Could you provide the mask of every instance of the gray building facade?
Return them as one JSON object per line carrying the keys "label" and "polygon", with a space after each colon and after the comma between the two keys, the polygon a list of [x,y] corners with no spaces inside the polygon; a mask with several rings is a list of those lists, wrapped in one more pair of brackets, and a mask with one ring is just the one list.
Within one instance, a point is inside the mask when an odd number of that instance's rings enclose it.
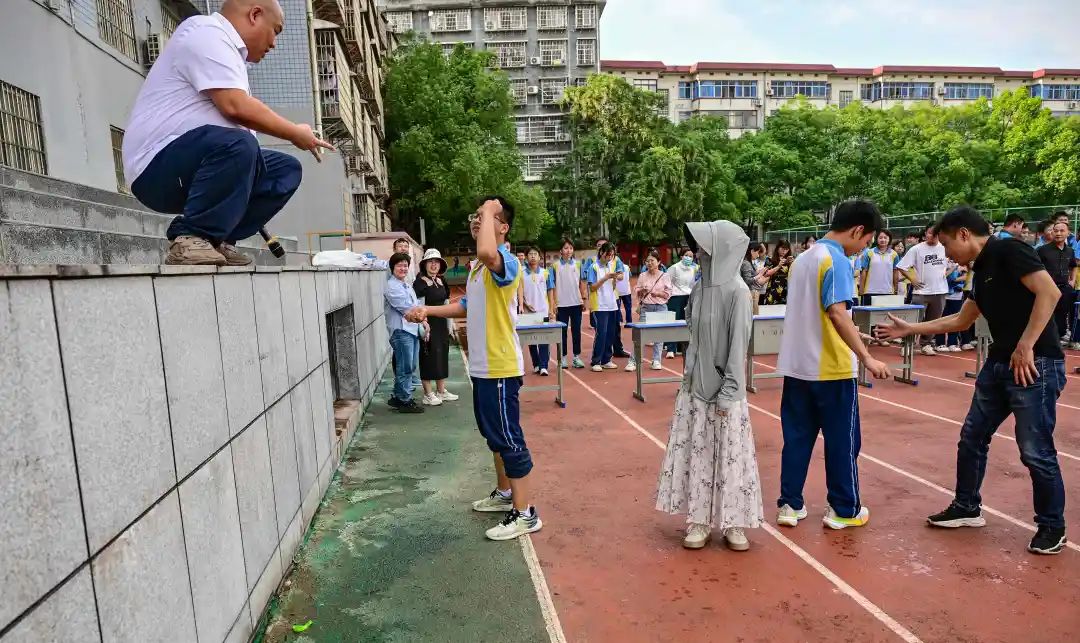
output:
{"label": "gray building facade", "polygon": [[517,139],[522,155],[522,173],[527,181],[539,181],[547,169],[565,158],[571,144],[565,115],[558,104],[566,86],[583,84],[588,76],[599,71],[599,24],[605,1],[572,0],[380,0],[391,30],[400,34],[415,32],[441,44],[448,53],[459,43],[495,54],[494,66],[509,75],[516,108]]}

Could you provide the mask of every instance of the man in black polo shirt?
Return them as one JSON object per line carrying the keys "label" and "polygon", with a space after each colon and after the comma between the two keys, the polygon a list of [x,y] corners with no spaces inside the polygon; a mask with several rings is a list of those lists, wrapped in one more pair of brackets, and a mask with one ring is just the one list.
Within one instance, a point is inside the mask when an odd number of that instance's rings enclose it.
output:
{"label": "man in black polo shirt", "polygon": [[1062,333],[1064,341],[1068,325],[1069,314],[1072,309],[1074,298],[1074,273],[1077,263],[1073,249],[1067,242],[1069,235],[1069,228],[1066,222],[1056,222],[1052,228],[1052,241],[1039,247],[1036,251],[1040,259],[1053,280],[1061,292],[1061,297],[1055,310],[1054,319],[1058,332]]}
{"label": "man in black polo shirt", "polygon": [[1020,240],[992,238],[990,226],[974,209],[963,205],[948,212],[937,225],[938,236],[949,258],[962,265],[974,260],[974,281],[970,296],[959,313],[930,322],[910,324],[893,317],[892,323],[877,326],[878,339],[893,339],[916,334],[929,335],[959,331],[970,327],[981,313],[986,318],[994,341],[976,381],[973,399],[962,429],[958,448],[955,499],[947,509],[928,518],[930,525],[950,528],[983,526],[980,491],[992,435],[1011,413],[1015,418],[1015,434],[1022,460],[1032,479],[1037,531],[1027,550],[1040,554],[1058,554],[1065,545],[1065,492],[1053,439],[1056,417],[1056,402],[1066,382],[1064,358],[1052,316],[1061,293],[1033,249]]}

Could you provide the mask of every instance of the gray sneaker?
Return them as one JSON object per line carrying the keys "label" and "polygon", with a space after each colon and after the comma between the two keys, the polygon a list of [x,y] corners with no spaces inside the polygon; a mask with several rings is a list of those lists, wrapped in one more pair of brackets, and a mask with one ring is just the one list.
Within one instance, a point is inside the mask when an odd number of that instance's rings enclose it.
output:
{"label": "gray sneaker", "polygon": [[216,248],[225,258],[228,266],[244,266],[252,263],[252,259],[246,255],[238,251],[233,245],[226,243],[222,243]]}
{"label": "gray sneaker", "polygon": [[473,502],[472,505],[473,510],[479,512],[508,512],[513,510],[512,499],[503,497],[497,489],[492,491],[490,495],[484,499]]}
{"label": "gray sneaker", "polygon": [[219,266],[226,265],[227,259],[207,240],[194,236],[183,235],[175,238],[171,243],[165,259],[165,265],[215,265]]}

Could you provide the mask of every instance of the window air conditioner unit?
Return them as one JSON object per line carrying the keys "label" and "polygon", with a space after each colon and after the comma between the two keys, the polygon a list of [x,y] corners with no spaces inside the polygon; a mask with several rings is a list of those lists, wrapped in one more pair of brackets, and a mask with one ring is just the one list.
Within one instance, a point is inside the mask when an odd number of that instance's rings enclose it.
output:
{"label": "window air conditioner unit", "polygon": [[943,86],[937,88],[937,94],[944,96],[946,92],[946,88]]}
{"label": "window air conditioner unit", "polygon": [[539,65],[543,62],[542,61],[541,57],[531,57],[529,60],[531,65]]}
{"label": "window air conditioner unit", "polygon": [[528,86],[527,89],[527,94],[530,95],[534,95],[539,94],[540,90],[539,86]]}
{"label": "window air conditioner unit", "polygon": [[567,133],[556,133],[555,136],[555,141],[560,142],[570,142],[570,135]]}
{"label": "window air conditioner unit", "polygon": [[771,97],[775,94],[774,93],[773,89],[770,88],[765,91],[766,96]]}
{"label": "window air conditioner unit", "polygon": [[161,34],[153,33],[148,35],[146,42],[147,58],[146,66],[148,67],[152,66],[160,55],[164,43],[164,39]]}

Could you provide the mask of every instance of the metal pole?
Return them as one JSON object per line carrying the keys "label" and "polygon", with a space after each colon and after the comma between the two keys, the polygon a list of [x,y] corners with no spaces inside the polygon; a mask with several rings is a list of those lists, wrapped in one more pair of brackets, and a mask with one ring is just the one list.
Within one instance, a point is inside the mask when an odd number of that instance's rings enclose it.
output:
{"label": "metal pole", "polygon": [[423,217],[419,219],[420,231],[420,241],[421,245],[426,247],[427,244],[426,239],[426,223]]}

